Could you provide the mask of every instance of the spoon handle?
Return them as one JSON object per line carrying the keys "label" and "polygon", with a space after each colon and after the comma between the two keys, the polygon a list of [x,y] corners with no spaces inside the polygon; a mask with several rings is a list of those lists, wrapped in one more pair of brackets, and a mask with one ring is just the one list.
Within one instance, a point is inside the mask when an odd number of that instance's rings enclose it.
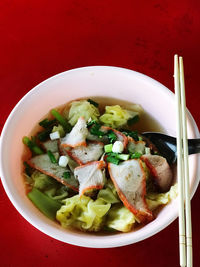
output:
{"label": "spoon handle", "polygon": [[193,154],[200,153],[200,139],[189,139],[188,142],[188,152],[189,154]]}

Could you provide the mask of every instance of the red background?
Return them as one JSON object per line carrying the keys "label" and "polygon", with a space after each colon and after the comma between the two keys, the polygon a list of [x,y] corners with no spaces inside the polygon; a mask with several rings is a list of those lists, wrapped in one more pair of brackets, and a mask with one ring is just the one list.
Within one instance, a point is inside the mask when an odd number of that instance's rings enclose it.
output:
{"label": "red background", "polygon": [[[200,128],[199,110],[200,94],[199,88],[200,36],[199,32],[200,28],[200,2],[193,0],[172,1],[168,0],[139,0],[98,0],[59,0],[55,1],[45,0],[40,1],[34,0],[0,0],[0,90],[1,94],[0,115],[0,125],[2,129],[7,117],[12,109],[24,94],[40,82],[53,75],[66,70],[82,66],[97,65],[107,65],[125,67],[141,72],[158,80],[169,88],[173,89],[173,56],[176,52],[184,57],[185,68],[187,105]],[[108,249],[92,249],[76,247],[54,240],[35,229],[21,217],[9,201],[1,184],[0,185],[0,258],[1,266],[108,266],[156,266],[170,267],[179,266],[178,227],[177,220],[164,230],[156,235],[144,241],[124,247]],[[198,189],[192,201],[193,240],[194,254],[194,267],[200,266],[199,254],[200,220],[199,211],[200,201],[199,197],[200,189]]]}

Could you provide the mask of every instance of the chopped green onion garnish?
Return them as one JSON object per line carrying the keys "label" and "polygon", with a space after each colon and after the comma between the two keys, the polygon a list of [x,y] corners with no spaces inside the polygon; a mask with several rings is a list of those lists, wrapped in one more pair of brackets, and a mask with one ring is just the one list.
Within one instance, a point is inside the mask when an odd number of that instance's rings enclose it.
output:
{"label": "chopped green onion garnish", "polygon": [[108,144],[104,146],[104,151],[107,153],[112,152],[112,150],[113,144]]}
{"label": "chopped green onion garnish", "polygon": [[68,179],[72,176],[71,175],[69,171],[67,171],[63,173],[63,178]]}
{"label": "chopped green onion garnish", "polygon": [[47,153],[51,162],[53,163],[57,163],[57,161],[53,153],[49,150],[48,149]]}
{"label": "chopped green onion garnish", "polygon": [[100,106],[99,105],[99,104],[91,99],[86,100],[91,104],[95,106],[96,107]]}
{"label": "chopped green onion garnish", "polygon": [[117,137],[115,133],[111,130],[109,130],[106,135],[108,136],[110,142],[113,143],[117,140]]}
{"label": "chopped green onion garnish", "polygon": [[54,125],[56,122],[56,120],[55,119],[51,120],[50,120],[46,118],[47,119],[45,119],[40,122],[39,121],[39,125],[43,127],[43,128],[47,128]]}
{"label": "chopped green onion garnish", "polygon": [[131,155],[131,159],[136,159],[141,157],[142,155],[142,153],[136,152]]}
{"label": "chopped green onion garnish", "polygon": [[131,126],[139,121],[139,115],[135,115],[134,117],[129,119],[127,122],[128,126]]}
{"label": "chopped green onion garnish", "polygon": [[106,161],[114,164],[118,165],[120,161],[118,158],[111,156],[107,156]]}
{"label": "chopped green onion garnish", "polygon": [[119,159],[125,161],[129,159],[130,155],[128,154],[118,154],[117,157]]}
{"label": "chopped green onion garnish", "polygon": [[71,126],[66,120],[57,110],[53,109],[52,108],[51,113],[58,121],[63,127],[64,128],[66,132],[70,132],[72,128]]}
{"label": "chopped green onion garnish", "polygon": [[22,140],[24,144],[28,146],[32,152],[38,155],[42,154],[44,153],[42,149],[36,144],[34,139],[34,137],[31,141],[26,135]]}
{"label": "chopped green onion garnish", "polygon": [[32,167],[26,162],[23,162],[23,163],[25,167],[25,172],[28,176],[32,176],[31,175],[33,171]]}

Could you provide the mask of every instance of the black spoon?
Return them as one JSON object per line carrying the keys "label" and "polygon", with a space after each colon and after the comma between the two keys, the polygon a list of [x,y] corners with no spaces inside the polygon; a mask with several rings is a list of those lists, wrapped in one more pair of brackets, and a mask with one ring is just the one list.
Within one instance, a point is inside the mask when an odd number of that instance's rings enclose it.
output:
{"label": "black spoon", "polygon": [[[177,158],[177,153],[176,138],[174,137],[159,133],[153,132],[146,132],[142,133],[142,137],[143,136],[152,143],[156,147],[160,154],[161,155],[166,158],[169,164],[172,164],[176,162]],[[189,139],[188,142],[188,153],[191,154],[200,153],[200,139]]]}

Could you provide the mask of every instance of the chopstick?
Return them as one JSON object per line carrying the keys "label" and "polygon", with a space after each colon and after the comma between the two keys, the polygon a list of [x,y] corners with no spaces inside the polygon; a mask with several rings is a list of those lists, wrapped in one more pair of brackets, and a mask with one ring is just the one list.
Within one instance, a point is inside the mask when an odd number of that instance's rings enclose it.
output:
{"label": "chopstick", "polygon": [[188,152],[187,125],[186,118],[185,84],[184,79],[183,57],[179,57],[179,62],[178,59],[178,55],[174,55],[174,80],[175,88],[176,110],[176,117],[177,139],[177,170],[178,186],[179,198],[178,196],[179,204],[179,240],[180,262],[180,267],[192,267],[192,234],[191,211],[190,198],[189,175]]}

